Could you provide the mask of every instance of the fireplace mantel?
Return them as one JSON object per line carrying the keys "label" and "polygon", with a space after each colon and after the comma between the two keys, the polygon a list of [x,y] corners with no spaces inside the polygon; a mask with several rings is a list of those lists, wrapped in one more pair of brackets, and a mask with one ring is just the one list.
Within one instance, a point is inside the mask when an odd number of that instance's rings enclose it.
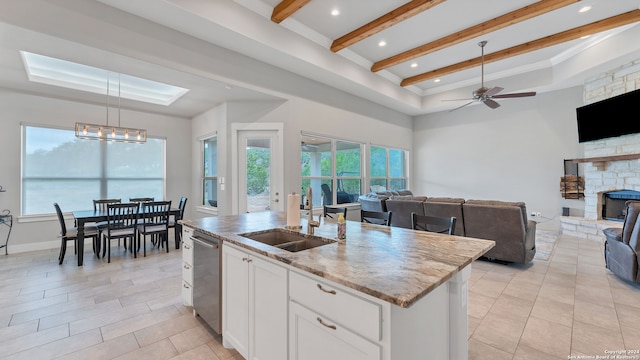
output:
{"label": "fireplace mantel", "polygon": [[584,158],[572,159],[572,163],[592,163],[596,167],[598,171],[604,171],[606,167],[606,163],[616,161],[640,159],[640,154],[623,154],[621,155],[615,155],[596,157]]}
{"label": "fireplace mantel", "polygon": [[640,154],[625,154],[621,155],[615,155],[598,157],[582,158],[572,159],[572,163],[605,162],[628,160],[640,159]]}

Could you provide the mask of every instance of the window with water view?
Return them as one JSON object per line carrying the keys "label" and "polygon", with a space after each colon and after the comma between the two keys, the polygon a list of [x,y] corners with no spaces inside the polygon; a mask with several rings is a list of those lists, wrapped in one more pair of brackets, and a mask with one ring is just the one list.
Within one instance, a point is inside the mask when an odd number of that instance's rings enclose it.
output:
{"label": "window with water view", "polygon": [[22,215],[46,214],[54,212],[53,202],[57,202],[64,212],[78,210],[93,209],[93,199],[110,198],[118,198],[125,202],[134,197],[152,197],[163,200],[164,193],[165,139],[150,138],[143,144],[76,139],[74,130],[59,129],[33,126],[23,126],[22,173]]}

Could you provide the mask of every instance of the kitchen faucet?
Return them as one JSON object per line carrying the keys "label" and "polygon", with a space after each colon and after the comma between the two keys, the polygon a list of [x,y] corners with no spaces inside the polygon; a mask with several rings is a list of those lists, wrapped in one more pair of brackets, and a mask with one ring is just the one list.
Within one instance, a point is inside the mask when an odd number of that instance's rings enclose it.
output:
{"label": "kitchen faucet", "polygon": [[318,221],[314,221],[313,218],[312,192],[311,186],[308,186],[306,193],[305,209],[309,210],[309,214],[307,230],[307,234],[312,235],[314,234],[314,228],[319,227],[320,225],[320,219],[321,215],[319,215]]}

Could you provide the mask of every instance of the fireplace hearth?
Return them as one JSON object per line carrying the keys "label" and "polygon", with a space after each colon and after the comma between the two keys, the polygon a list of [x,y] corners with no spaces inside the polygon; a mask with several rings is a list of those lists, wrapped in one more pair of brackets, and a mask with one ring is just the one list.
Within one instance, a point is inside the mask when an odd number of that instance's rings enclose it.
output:
{"label": "fireplace hearth", "polygon": [[606,220],[619,221],[624,221],[626,209],[625,206],[625,202],[629,200],[636,200],[640,201],[640,191],[628,190],[616,190],[616,191],[603,192],[602,207],[602,218]]}

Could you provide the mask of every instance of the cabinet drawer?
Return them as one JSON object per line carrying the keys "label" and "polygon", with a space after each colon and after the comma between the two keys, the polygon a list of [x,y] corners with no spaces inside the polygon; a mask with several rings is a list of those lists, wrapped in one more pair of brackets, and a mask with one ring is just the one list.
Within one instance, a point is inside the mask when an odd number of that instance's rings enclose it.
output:
{"label": "cabinet drawer", "polygon": [[186,236],[182,237],[183,243],[182,253],[183,257],[183,262],[193,265],[194,251],[193,245],[193,241],[190,237]]}
{"label": "cabinet drawer", "polygon": [[182,288],[181,292],[183,301],[184,306],[193,306],[193,290],[192,285],[183,280],[182,283]]}
{"label": "cabinet drawer", "polygon": [[381,360],[382,351],[381,346],[352,332],[338,324],[322,318],[319,314],[292,301],[290,308],[289,324],[290,348],[290,360],[328,360]]}
{"label": "cabinet drawer", "polygon": [[323,282],[312,279],[294,272],[290,272],[290,299],[312,310],[373,341],[381,341],[381,306],[377,304]]}
{"label": "cabinet drawer", "polygon": [[182,270],[183,280],[190,284],[193,284],[194,280],[194,272],[193,265],[189,263],[185,262],[183,262],[183,268]]}

